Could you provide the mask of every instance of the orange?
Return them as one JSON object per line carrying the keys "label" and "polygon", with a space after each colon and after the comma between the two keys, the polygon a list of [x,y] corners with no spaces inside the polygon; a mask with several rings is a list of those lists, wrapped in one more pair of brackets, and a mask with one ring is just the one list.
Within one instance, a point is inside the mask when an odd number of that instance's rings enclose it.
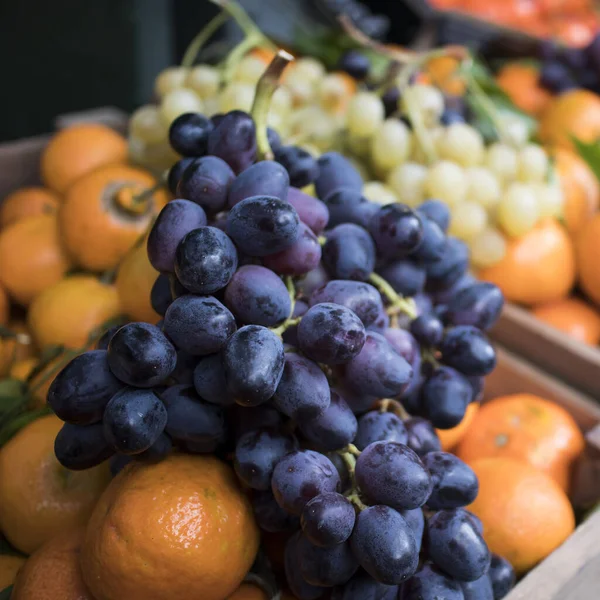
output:
{"label": "orange", "polygon": [[585,161],[576,153],[563,148],[557,148],[554,154],[555,164],[564,198],[563,207],[563,215],[566,228],[571,234],[577,233],[598,209],[600,204],[600,183]]}
{"label": "orange", "polygon": [[511,458],[523,461],[554,478],[563,489],[568,489],[572,465],[584,449],[584,438],[576,423],[568,412],[557,404],[531,394],[515,394],[497,398],[483,405],[473,420],[469,429],[456,450],[457,456],[469,464],[480,458]]}
{"label": "orange", "polygon": [[552,218],[542,220],[534,229],[519,238],[507,238],[506,254],[500,262],[492,266],[479,270],[478,277],[482,280],[499,285],[507,300],[527,305],[533,305],[557,300],[566,296],[573,286],[575,279],[575,258],[573,244],[563,227]]}
{"label": "orange", "polygon": [[460,96],[464,94],[466,86],[464,79],[459,72],[460,63],[457,59],[449,56],[443,56],[434,58],[427,62],[426,71],[429,76],[432,83],[438,87],[444,92],[451,95]]}
{"label": "orange", "polygon": [[85,524],[97,500],[111,478],[107,464],[84,471],[75,472],[67,470],[59,464],[54,454],[54,440],[63,423],[54,414],[39,418],[26,426],[11,439],[0,451],[0,528],[13,546],[26,554],[32,553],[54,536],[67,529]]}
{"label": "orange", "polygon": [[87,123],[71,126],[57,133],[51,140],[43,152],[41,159],[41,175],[44,182],[48,187],[62,194],[78,179],[96,169],[106,165],[125,163],[128,155],[127,142],[124,137],[104,125]]}
{"label": "orange", "polygon": [[39,215],[27,218],[11,225],[0,232],[0,283],[17,302],[26,306],[42,291],[63,278],[70,266],[70,261],[61,244],[57,220],[55,215]]}
{"label": "orange", "polygon": [[50,346],[57,345],[73,348],[79,348],[85,345],[91,333],[108,321],[118,316],[120,311],[119,298],[115,286],[104,283],[92,275],[72,275],[46,289],[32,302],[27,315],[28,326],[38,346],[42,350]]}
{"label": "orange", "polygon": [[509,458],[488,458],[475,461],[471,465],[479,481],[479,492],[475,501],[467,508],[482,520],[484,537],[491,551],[509,560],[518,574],[522,574],[533,567],[564,542],[574,530],[575,520],[572,507],[566,494],[552,478],[528,464]]}
{"label": "orange", "polygon": [[454,449],[456,446],[462,439],[469,428],[479,409],[479,404],[476,402],[472,402],[468,406],[463,419],[458,425],[450,429],[436,429],[436,432],[440,440],[442,446],[442,450],[448,452]]}
{"label": "orange", "polygon": [[13,591],[10,600],[94,600],[83,582],[79,560],[84,534],[83,528],[80,528],[64,532],[48,541],[29,558],[17,576]]}
{"label": "orange", "polygon": [[10,311],[10,302],[7,294],[5,290],[0,286],[0,325],[6,325],[9,317]]}
{"label": "orange", "polygon": [[600,305],[600,270],[598,267],[598,251],[600,247],[600,212],[591,218],[583,227],[575,238],[575,250],[577,263],[578,279],[580,286],[593,302]]}
{"label": "orange", "polygon": [[561,146],[570,149],[575,148],[571,139],[572,135],[584,142],[596,142],[600,136],[600,97],[592,92],[581,89],[575,89],[556,97],[548,106],[541,117],[539,135],[542,141],[549,145]]}
{"label": "orange", "polygon": [[145,242],[129,252],[120,265],[115,284],[119,298],[122,312],[135,321],[141,321],[155,323],[161,318],[153,309],[150,302],[150,292],[159,274],[150,263],[146,250]]}
{"label": "orange", "polygon": [[146,200],[134,206],[131,201],[134,196],[155,185],[156,179],[149,173],[143,170],[123,165],[103,167],[82,177],[69,189],[59,212],[60,231],[66,249],[77,264],[86,269],[97,272],[115,268],[119,262],[149,226],[155,213],[159,211],[167,200],[166,194],[160,190]]}
{"label": "orange", "polygon": [[265,591],[257,585],[252,583],[242,583],[238,589],[229,596],[228,595],[227,600],[270,600]]}
{"label": "orange", "polygon": [[174,598],[196,598],[204,600],[222,600],[238,588],[252,564],[258,550],[259,536],[247,498],[241,491],[231,468],[213,456],[175,454],[157,464],[130,464],[115,477],[98,503],[89,522],[81,558],[84,579],[96,600],[170,600]]}
{"label": "orange", "polygon": [[60,199],[56,193],[43,187],[24,187],[13,192],[6,197],[0,206],[0,229],[25,218],[42,214],[53,214],[56,212]]}
{"label": "orange", "polygon": [[540,320],[562,331],[571,337],[583,343],[595,346],[600,342],[600,314],[586,302],[577,298],[572,297],[535,307],[532,312]]}
{"label": "orange", "polygon": [[21,381],[26,381],[28,377],[33,370],[36,366],[38,362],[36,358],[29,358],[23,360],[14,362],[11,367],[9,374],[11,378],[17,379]]}
{"label": "orange", "polygon": [[525,112],[534,115],[540,114],[552,99],[551,94],[539,84],[539,70],[533,66],[515,62],[506,64],[498,73],[497,78],[497,83],[510,98],[513,103],[520,109]]}
{"label": "orange", "polygon": [[26,561],[23,557],[12,555],[0,555],[0,591],[13,584],[19,570]]}

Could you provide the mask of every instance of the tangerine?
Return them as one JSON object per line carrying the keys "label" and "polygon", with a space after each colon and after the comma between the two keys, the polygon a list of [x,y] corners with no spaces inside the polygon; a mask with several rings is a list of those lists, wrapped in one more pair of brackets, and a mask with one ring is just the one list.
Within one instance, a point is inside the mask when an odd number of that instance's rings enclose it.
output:
{"label": "tangerine", "polygon": [[440,440],[443,451],[447,452],[452,451],[463,438],[469,428],[479,409],[479,403],[473,402],[468,405],[465,415],[460,423],[456,426],[450,429],[436,429],[436,432]]}
{"label": "tangerine", "polygon": [[12,364],[9,374],[11,378],[20,380],[21,381],[26,381],[28,377],[33,370],[37,364],[37,358],[29,358],[23,360],[17,361]]}
{"label": "tangerine", "polygon": [[496,284],[502,291],[507,300],[527,305],[534,305],[554,301],[565,297],[571,289],[575,280],[575,256],[572,242],[563,226],[552,218],[542,219],[532,230],[520,237],[506,239],[506,254],[501,261],[492,266],[478,270],[479,279]]}
{"label": "tangerine", "polygon": [[549,103],[552,98],[551,93],[541,86],[539,80],[539,70],[533,66],[516,62],[512,62],[505,65],[498,73],[496,80],[498,84],[518,108],[527,113],[534,115],[539,115]]}
{"label": "tangerine", "polygon": [[467,508],[482,521],[484,538],[491,552],[501,555],[511,563],[518,574],[522,574],[533,567],[564,542],[574,530],[575,520],[572,507],[566,494],[551,477],[528,464],[514,459],[497,457],[477,460],[470,465],[479,479],[479,492],[475,501]]}
{"label": "tangerine", "polygon": [[466,84],[459,71],[460,63],[456,58],[449,56],[441,56],[429,60],[426,65],[426,71],[430,78],[431,82],[445,93],[450,95],[461,96],[465,94]]}
{"label": "tangerine", "polygon": [[53,537],[71,527],[79,526],[86,523],[98,498],[110,479],[110,472],[106,464],[84,471],[75,472],[67,470],[59,464],[54,454],[54,440],[63,423],[53,414],[37,419],[20,430],[0,451],[0,527],[6,537],[13,546],[24,553],[32,553]]}
{"label": "tangerine", "polygon": [[71,265],[69,258],[62,247],[56,215],[39,215],[21,220],[0,231],[0,283],[17,302],[26,306],[43,290],[62,279]]}
{"label": "tangerine", "polygon": [[41,175],[45,185],[59,193],[63,194],[79,178],[102,166],[125,163],[128,155],[127,142],[124,137],[108,127],[100,124],[86,123],[71,126],[55,134],[43,152],[41,159]]}
{"label": "tangerine", "polygon": [[531,394],[515,394],[497,398],[484,404],[475,416],[468,430],[456,450],[457,456],[469,464],[480,458],[511,458],[521,460],[554,478],[563,489],[568,490],[571,471],[574,462],[580,455],[584,448],[584,437],[570,414],[560,406],[552,402]]}
{"label": "tangerine", "polygon": [[0,591],[13,584],[19,570],[25,562],[24,558],[19,556],[5,554],[0,556]]}
{"label": "tangerine", "polygon": [[562,331],[571,337],[583,343],[595,346],[600,342],[600,314],[586,302],[577,298],[572,297],[535,307],[532,312],[540,320]]}
{"label": "tangerine", "polygon": [[259,536],[248,500],[240,489],[232,469],[213,456],[173,454],[158,464],[130,464],[115,477],[98,503],[88,524],[81,560],[84,579],[96,600],[170,600],[174,598],[201,598],[205,600],[222,600],[238,588],[252,564],[258,550]]}
{"label": "tangerine", "polygon": [[0,229],[28,217],[44,214],[55,214],[61,198],[54,192],[44,187],[31,186],[21,188],[7,195],[0,206]]}
{"label": "tangerine", "polygon": [[582,289],[593,302],[600,306],[600,270],[597,263],[598,252],[600,248],[600,213],[597,213],[586,223],[575,237],[575,251],[577,266],[578,282]]}

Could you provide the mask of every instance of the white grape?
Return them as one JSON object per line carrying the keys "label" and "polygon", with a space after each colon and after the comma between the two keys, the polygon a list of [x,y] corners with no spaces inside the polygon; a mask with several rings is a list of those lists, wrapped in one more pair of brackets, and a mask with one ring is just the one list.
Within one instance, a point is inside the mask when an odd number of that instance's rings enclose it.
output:
{"label": "white grape", "polygon": [[289,132],[290,136],[299,138],[307,141],[322,149],[328,149],[331,145],[336,134],[339,128],[339,123],[317,105],[309,105],[292,112],[288,118]]}
{"label": "white grape", "polygon": [[[309,82],[315,84],[326,75],[326,69],[322,62],[312,57],[302,57],[295,61],[288,69],[290,75],[292,74]],[[287,72],[284,77],[289,74]]]}
{"label": "white grape", "polygon": [[347,101],[350,91],[346,80],[343,75],[336,73],[330,73],[323,78],[319,83],[317,92],[319,104],[326,110],[334,112],[340,110]]}
{"label": "white grape", "polygon": [[241,110],[247,112],[251,110],[255,94],[255,87],[247,83],[237,81],[233,81],[223,88],[219,96],[219,112],[226,113],[235,110]]}
{"label": "white grape", "polygon": [[548,157],[544,149],[540,146],[536,144],[529,144],[520,150],[518,157],[519,165],[518,175],[520,180],[524,182],[540,182],[544,180],[548,171],[549,162]]}
{"label": "white grape", "polygon": [[137,165],[146,166],[146,142],[139,138],[135,136],[132,132],[128,139],[128,157],[132,164]]}
{"label": "white grape", "polygon": [[276,113],[282,116],[289,114],[292,108],[293,102],[291,92],[286,88],[281,86],[276,89],[270,101],[269,110],[270,113]]}
{"label": "white grape", "polygon": [[191,90],[186,88],[176,88],[167,93],[162,99],[160,107],[160,114],[164,123],[170,125],[174,119],[182,114],[190,112],[202,112],[203,108],[202,100]]}
{"label": "white grape", "polygon": [[456,123],[449,126],[445,129],[441,138],[436,145],[441,157],[455,162],[465,167],[475,166],[481,163],[483,159],[485,149],[483,137],[475,128],[465,123]]}
{"label": "white grape", "polygon": [[505,190],[497,209],[497,219],[499,224],[506,233],[511,236],[516,237],[523,235],[532,229],[536,224],[540,217],[540,212],[536,195],[534,191],[530,186],[519,183],[513,183]]}
{"label": "white grape", "polygon": [[460,203],[452,208],[449,233],[457,237],[462,240],[466,241],[481,233],[487,227],[487,212],[480,204],[465,201]]}
{"label": "white grape", "polygon": [[428,169],[424,165],[413,162],[407,162],[398,166],[391,171],[387,179],[387,184],[391,188],[398,198],[399,202],[406,204],[414,208],[423,202],[425,198],[425,191]]}
{"label": "white grape", "polygon": [[543,183],[531,184],[537,200],[540,218],[551,217],[560,218],[563,214],[563,210],[564,198],[562,190],[558,182],[552,182],[547,184]]}
{"label": "white grape", "polygon": [[168,128],[161,118],[158,107],[154,105],[145,105],[134,111],[129,121],[129,127],[131,136],[147,144],[151,144],[161,142],[166,142],[168,132]]}
{"label": "white grape", "polygon": [[212,96],[203,100],[204,109],[203,114],[210,117],[220,112],[220,105],[219,96]]}
{"label": "white grape", "polygon": [[371,157],[374,168],[380,173],[385,174],[393,168],[401,163],[406,161],[411,151],[411,132],[405,123],[397,119],[386,119],[375,133],[371,140]]}
{"label": "white grape", "polygon": [[463,168],[450,161],[441,160],[430,167],[427,175],[426,186],[426,192],[429,197],[440,200],[450,206],[454,206],[464,200],[467,192],[467,179]]}
{"label": "white grape", "polygon": [[350,101],[347,116],[347,127],[351,135],[359,137],[371,137],[384,121],[385,113],[383,104],[379,96],[371,92],[358,92]]}
{"label": "white grape", "polygon": [[157,77],[155,81],[155,93],[160,98],[164,97],[173,90],[183,87],[189,72],[187,68],[179,66],[174,67],[169,67],[163,70]]}
{"label": "white grape", "polygon": [[500,262],[504,257],[506,253],[506,238],[495,228],[486,228],[486,229],[476,236],[469,240],[470,256],[472,264],[479,268],[489,267]]}
{"label": "white grape", "polygon": [[409,115],[411,111],[406,108],[411,107],[416,111],[418,110],[425,126],[430,127],[437,125],[444,110],[444,98],[443,94],[438,88],[428,85],[417,84],[407,87],[404,91],[402,97],[402,103],[405,110]]}
{"label": "white grape", "polygon": [[497,178],[490,170],[484,167],[472,167],[466,170],[466,175],[468,184],[466,196],[466,200],[477,203],[489,210],[495,207],[500,200],[502,190]]}
{"label": "white grape", "polygon": [[233,73],[232,79],[237,82],[250,84],[255,86],[260,78],[266,70],[266,66],[263,60],[251,54],[247,54],[238,63]]}
{"label": "white grape", "polygon": [[371,137],[364,137],[353,135],[346,131],[345,140],[347,150],[353,155],[367,161],[369,160],[371,149]]}
{"label": "white grape", "polygon": [[490,146],[487,150],[485,161],[486,166],[493,172],[502,184],[505,184],[515,180],[518,172],[518,156],[516,150],[506,144],[496,143]]}
{"label": "white grape", "polygon": [[362,193],[370,201],[383,205],[398,202],[398,199],[392,189],[379,181],[368,181],[364,184]]}
{"label": "white grape", "polygon": [[523,119],[512,115],[504,115],[500,117],[503,139],[513,147],[518,149],[523,147],[527,142],[529,138],[529,131],[527,125]]}
{"label": "white grape", "polygon": [[297,74],[294,70],[285,80],[285,86],[292,96],[293,104],[296,107],[301,107],[313,101],[316,93],[316,88],[313,83],[303,78],[301,74]]}
{"label": "white grape", "polygon": [[220,73],[215,67],[208,65],[199,65],[191,69],[185,80],[185,86],[191,89],[203,99],[214,97],[218,92],[220,87],[221,79]]}

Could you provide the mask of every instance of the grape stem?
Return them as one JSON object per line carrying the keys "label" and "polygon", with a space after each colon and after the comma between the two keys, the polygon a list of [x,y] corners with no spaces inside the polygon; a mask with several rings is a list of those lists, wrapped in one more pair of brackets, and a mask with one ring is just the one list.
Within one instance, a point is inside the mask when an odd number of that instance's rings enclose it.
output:
{"label": "grape stem", "polygon": [[232,18],[233,18],[246,37],[254,36],[256,38],[260,38],[261,43],[266,46],[275,49],[274,45],[259,29],[247,13],[239,3],[232,0],[211,0],[214,4],[218,6]]}
{"label": "grape stem", "polygon": [[357,491],[354,492],[347,496],[347,499],[359,509],[359,511],[365,510],[368,506],[364,504],[360,498],[360,497]]}
{"label": "grape stem", "polygon": [[396,400],[387,398],[381,400],[377,403],[380,412],[390,412],[394,414],[403,420],[410,418],[410,416],[401,403]]}
{"label": "grape stem", "polygon": [[223,11],[216,15],[193,39],[186,50],[181,63],[182,67],[188,68],[192,67],[201,49],[221,26],[228,20],[229,14]]}
{"label": "grape stem", "polygon": [[274,333],[279,336],[280,336],[288,329],[299,324],[301,320],[301,317],[294,318],[288,318],[283,324],[278,327],[270,330]]}
{"label": "grape stem", "polygon": [[319,236],[318,239],[319,244],[322,246],[324,246],[327,241],[327,237],[325,236]]}
{"label": "grape stem", "polygon": [[289,63],[294,60],[294,56],[283,50],[279,50],[259,80],[256,89],[256,93],[251,111],[251,114],[255,122],[258,160],[273,160],[273,154],[268,140],[267,127],[268,113],[271,99],[279,84],[279,80],[284,70]]}
{"label": "grape stem", "polygon": [[403,312],[412,319],[414,319],[418,316],[414,302],[412,299],[406,299],[399,295],[386,280],[376,273],[371,273],[369,280],[390,303],[392,305],[388,307],[387,312],[389,315],[393,315],[399,312]]}

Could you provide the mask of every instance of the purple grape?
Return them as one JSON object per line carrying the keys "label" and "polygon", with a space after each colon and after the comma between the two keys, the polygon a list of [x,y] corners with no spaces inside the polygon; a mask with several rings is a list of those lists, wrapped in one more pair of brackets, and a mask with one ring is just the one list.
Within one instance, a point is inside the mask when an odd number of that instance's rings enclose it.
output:
{"label": "purple grape", "polygon": [[175,196],[177,195],[177,187],[182,176],[187,167],[195,160],[191,157],[184,157],[174,164],[169,170],[167,179],[168,187],[172,194]]}
{"label": "purple grape", "polygon": [[304,580],[313,585],[329,587],[346,583],[358,569],[358,562],[354,556],[349,543],[344,542],[331,547],[318,546],[310,542],[306,536],[301,535],[297,543],[296,549],[300,570]]}
{"label": "purple grape", "polygon": [[[285,332],[283,333],[282,338],[285,343],[295,347],[299,346],[298,345],[297,332],[297,325],[295,325],[287,328]],[[302,300],[296,300],[294,305],[294,309],[292,315],[293,319],[304,316],[308,309],[308,304]]]}
{"label": "purple grape", "polygon": [[298,188],[302,188],[314,182],[319,172],[319,168],[315,159],[309,152],[302,148],[295,146],[282,146],[274,152],[275,160],[283,166],[288,172],[291,185]]}
{"label": "purple grape", "polygon": [[329,222],[329,212],[327,206],[321,201],[295,187],[290,187],[288,192],[287,199],[296,210],[299,216],[300,220],[304,223],[317,235],[321,234]]}
{"label": "purple grape", "polygon": [[168,275],[163,274],[159,274],[152,287],[150,297],[151,306],[156,313],[164,317],[166,311],[172,302],[173,298],[171,292],[171,284]]}
{"label": "purple grape", "polygon": [[488,574],[486,573],[476,580],[471,582],[463,582],[461,585],[464,597],[464,600],[494,600],[494,595],[492,585]]}
{"label": "purple grape", "polygon": [[428,200],[424,202],[416,209],[418,213],[437,224],[440,229],[445,233],[447,233],[451,218],[450,211],[447,205],[440,201],[436,200]]}
{"label": "purple grape", "polygon": [[506,559],[496,554],[492,554],[490,566],[488,573],[492,586],[494,596],[494,600],[502,600],[515,585],[516,577],[513,567]]}
{"label": "purple grape", "polygon": [[324,285],[329,280],[329,276],[323,266],[320,265],[308,273],[298,282],[296,288],[298,292],[308,297],[318,288]]}
{"label": "purple grape", "polygon": [[434,347],[438,345],[442,339],[444,332],[444,327],[441,321],[433,314],[422,314],[412,321],[410,325],[410,330],[415,339],[422,345],[428,347]]}
{"label": "purple grape", "polygon": [[304,535],[313,544],[324,547],[331,547],[347,541],[352,533],[356,518],[356,513],[353,505],[345,496],[335,492],[328,492],[315,497],[306,504],[302,513],[301,524]]}
{"label": "purple grape", "polygon": [[423,511],[420,507],[415,509],[399,511],[409,526],[414,536],[418,551],[420,551],[422,542],[425,524],[425,519]]}
{"label": "purple grape", "polygon": [[101,422],[88,425],[81,425],[70,423],[64,423],[56,436],[54,444],[54,453],[59,463],[64,467],[72,471],[85,470],[97,466],[114,455],[115,451],[107,442],[104,435],[104,427]]}
{"label": "purple grape", "polygon": [[294,244],[300,234],[299,217],[295,210],[287,201],[272,196],[253,196],[245,199],[237,204],[231,209],[227,218],[227,232],[242,251],[248,255],[261,257],[279,252]]}
{"label": "purple grape", "polygon": [[400,596],[401,600],[423,600],[425,599],[464,600],[463,594],[460,583],[450,578],[434,565],[426,562],[415,574],[402,585]]}
{"label": "purple grape", "polygon": [[422,240],[418,247],[411,255],[416,260],[426,262],[438,260],[442,258],[445,247],[446,239],[446,235],[435,221],[431,220],[424,216],[421,216],[421,220],[423,235]]}
{"label": "purple grape", "polygon": [[284,564],[286,580],[288,585],[294,596],[301,600],[316,600],[323,597],[324,593],[326,592],[326,588],[314,586],[305,581],[300,570],[297,549],[298,542],[301,536],[301,532],[297,532],[287,541],[284,553]]}
{"label": "purple grape", "polygon": [[255,196],[273,196],[281,199],[286,200],[288,194],[289,184],[289,177],[287,171],[278,163],[271,161],[262,161],[256,163],[248,168],[235,178],[229,190],[227,205],[230,209],[244,199]]}
{"label": "purple grape", "polygon": [[369,575],[360,569],[357,574],[347,583],[343,586],[334,587],[330,600],[398,600],[398,586],[389,586],[378,582]]}
{"label": "purple grape", "polygon": [[274,152],[279,149],[282,145],[281,138],[277,131],[270,127],[267,127],[267,136],[269,145],[273,153]]}
{"label": "purple grape", "polygon": [[408,258],[394,261],[382,267],[377,270],[378,274],[388,282],[396,292],[404,296],[411,297],[422,292],[425,286],[426,278],[426,273],[422,265],[417,265],[412,259]]}
{"label": "purple grape", "polygon": [[390,117],[397,113],[399,109],[399,103],[401,98],[400,91],[397,86],[393,85],[387,89],[381,98],[385,109],[385,114],[386,118]]}
{"label": "purple grape", "polygon": [[367,497],[372,504],[383,504],[399,510],[417,508],[425,504],[432,490],[432,479],[417,454],[407,446],[396,442],[383,441],[372,443],[363,450],[356,462],[356,480],[362,493]]}
{"label": "purple grape", "polygon": [[171,438],[166,433],[162,433],[150,448],[140,453],[132,456],[135,460],[150,464],[158,463],[170,454],[173,448],[173,444]]}
{"label": "purple grape", "polygon": [[206,225],[207,221],[206,213],[202,207],[188,200],[176,199],[166,204],[159,214],[148,236],[147,249],[149,261],[157,271],[170,273],[174,271],[175,259],[177,247],[184,236],[193,230]]}
{"label": "purple grape", "polygon": [[422,388],[422,407],[425,414],[436,428],[447,429],[454,427],[460,423],[464,417],[466,409],[472,398],[472,388],[468,381],[461,373],[451,367],[439,366],[426,380]]}
{"label": "purple grape", "polygon": [[298,517],[291,515],[279,506],[269,488],[269,491],[255,491],[252,496],[252,504],[255,518],[258,525],[261,530],[273,533],[298,530],[299,522]]}
{"label": "purple grape", "polygon": [[327,152],[319,157],[317,162],[319,167],[319,173],[315,181],[315,188],[317,195],[320,199],[324,199],[333,191],[339,188],[345,187],[362,191],[363,183],[362,177],[349,160],[338,152]]}
{"label": "purple grape", "polygon": [[315,269],[320,263],[322,253],[320,244],[316,235],[308,226],[301,222],[299,226],[299,234],[297,239],[294,244],[285,249],[280,252],[264,257],[263,262],[265,266],[279,274],[284,275],[301,276]]}
{"label": "purple grape", "polygon": [[407,206],[397,203],[382,206],[372,218],[369,224],[369,230],[376,244],[378,255],[383,258],[399,258],[417,250],[423,242],[424,236],[422,218],[413,210]]}
{"label": "purple grape", "polygon": [[456,123],[466,123],[465,116],[461,112],[452,109],[446,108],[442,113],[440,117],[440,124],[446,127]]}
{"label": "purple grape", "polygon": [[390,322],[390,317],[387,312],[387,311],[383,305],[380,308],[379,313],[376,320],[372,324],[367,327],[367,330],[383,335],[385,331],[389,328]]}
{"label": "purple grape", "polygon": [[326,269],[334,279],[344,279],[365,281],[373,271],[375,266],[375,245],[367,230],[355,224],[341,224],[330,231],[323,249],[323,262]]}
{"label": "purple grape", "polygon": [[365,343],[365,328],[361,321],[356,314],[346,307],[331,303],[320,303],[310,308],[304,316],[298,327],[298,338],[300,349],[310,358],[316,361],[330,365],[342,364],[347,363],[359,354]]}
{"label": "purple grape", "polygon": [[350,540],[351,547],[361,567],[375,579],[379,582],[389,585],[398,585],[414,574],[417,568],[419,557],[414,537],[411,529],[400,513],[388,506],[378,505],[368,507],[360,512],[357,518],[355,528]]}
{"label": "purple grape", "polygon": [[396,415],[390,412],[381,412],[377,410],[366,412],[358,421],[358,427],[354,443],[359,450],[363,450],[372,443],[380,441],[384,441],[397,442],[402,444],[406,444],[408,437],[406,429],[402,420]]}
{"label": "purple grape", "polygon": [[272,487],[273,493],[279,505],[291,514],[300,515],[308,502],[314,497],[326,492],[337,492],[341,481],[334,465],[326,456],[310,450],[299,450],[288,454],[281,459],[275,468],[272,478]]}
{"label": "purple grape", "polygon": [[193,374],[198,362],[198,357],[190,354],[182,350],[177,350],[177,361],[175,369],[171,374],[171,379],[176,383],[180,384],[193,385]]}
{"label": "purple grape", "polygon": [[437,451],[426,454],[422,459],[423,463],[431,475],[433,486],[431,494],[427,501],[427,507],[433,510],[459,508],[471,504],[476,498],[479,487],[478,480],[472,469],[456,456],[450,453]]}
{"label": "purple grape", "polygon": [[447,321],[455,325],[471,325],[483,330],[488,330],[493,326],[499,317],[504,303],[504,297],[499,287],[491,283],[485,282],[479,282],[459,290],[448,303]]}
{"label": "purple grape", "polygon": [[353,223],[366,228],[368,225],[372,216],[379,210],[379,205],[368,201],[366,197],[362,195],[361,188],[352,188],[342,187],[334,190],[324,198],[323,202],[329,212],[329,219],[328,226],[331,228],[344,223]]}
{"label": "purple grape", "polygon": [[204,400],[212,404],[223,406],[229,406],[234,405],[235,399],[229,391],[227,387],[227,382],[221,353],[202,357],[195,367],[193,374],[193,384],[199,396]]}
{"label": "purple grape", "polygon": [[489,374],[494,368],[496,364],[496,355],[493,347],[485,335],[475,327],[467,325],[460,325],[447,331],[439,347],[442,356],[441,361],[466,375],[483,376]]}
{"label": "purple grape", "polygon": [[255,265],[247,265],[239,268],[230,281],[225,291],[225,303],[241,323],[261,325],[265,327],[276,327],[291,315],[291,300],[285,284],[274,272],[267,268]]}
{"label": "purple grape", "polygon": [[543,63],[540,73],[540,84],[544,87],[553,92],[559,94],[578,86],[568,67],[560,62],[556,61]]}
{"label": "purple grape", "polygon": [[433,425],[428,420],[418,417],[412,417],[404,422],[408,435],[408,439],[407,444],[418,456],[422,457],[428,453],[441,450],[441,443]]}
{"label": "purple grape", "polygon": [[427,275],[427,287],[434,291],[450,287],[464,275],[467,271],[469,263],[469,252],[467,246],[461,241],[455,238],[447,237],[443,257],[438,260],[426,263],[425,268]]}
{"label": "purple grape", "polygon": [[238,438],[248,432],[263,428],[279,429],[283,424],[283,418],[281,413],[273,406],[269,404],[264,404],[260,406],[248,408],[236,404],[233,407],[230,416],[235,436]]}
{"label": "purple grape", "polygon": [[345,72],[352,76],[355,79],[361,81],[365,79],[368,75],[371,65],[369,58],[363,53],[358,50],[351,49],[345,52],[340,58],[337,65],[337,69]]}
{"label": "purple grape", "polygon": [[210,119],[199,113],[186,113],[177,117],[171,124],[169,131],[169,142],[171,146],[175,151],[183,156],[190,157],[195,157],[202,156],[206,153],[208,136],[213,128],[213,124]]}
{"label": "purple grape", "polygon": [[433,293],[431,297],[436,305],[447,305],[455,296],[459,291],[472,285],[477,281],[474,276],[467,272],[460,277],[454,284],[447,288]]}
{"label": "purple grape", "polygon": [[236,174],[242,172],[254,162],[256,157],[256,136],[254,123],[250,115],[238,110],[234,110],[221,117],[216,123],[213,116],[215,127],[208,137],[207,148],[208,154],[216,156],[227,162]]}

